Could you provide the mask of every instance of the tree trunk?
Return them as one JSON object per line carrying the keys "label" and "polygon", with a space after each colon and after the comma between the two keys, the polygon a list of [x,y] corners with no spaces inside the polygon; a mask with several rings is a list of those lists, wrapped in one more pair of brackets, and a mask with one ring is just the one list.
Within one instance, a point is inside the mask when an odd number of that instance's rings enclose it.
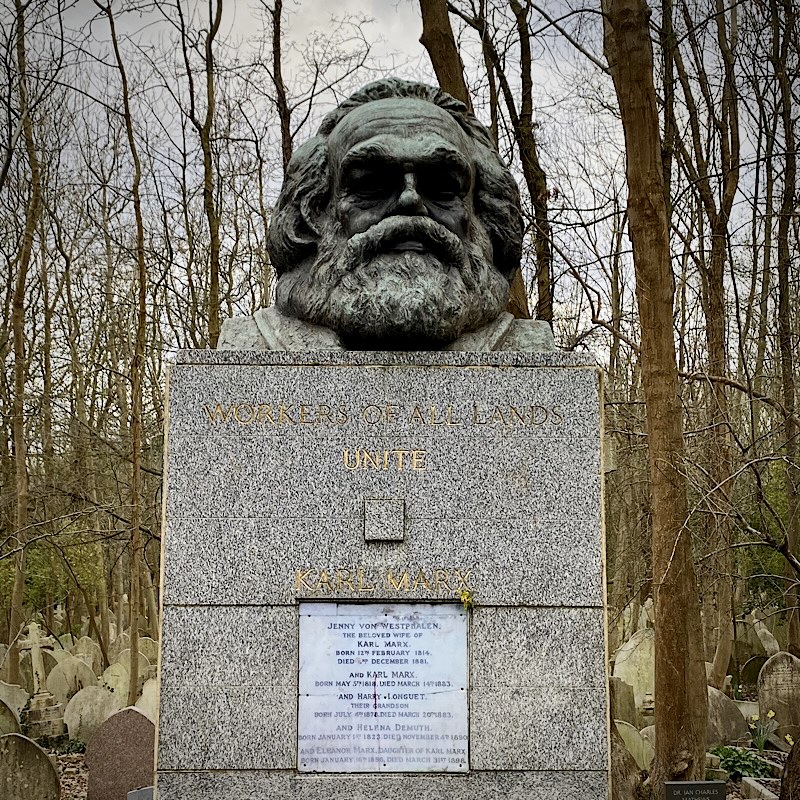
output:
{"label": "tree trunk", "polygon": [[25,216],[25,226],[17,264],[12,305],[12,331],[14,358],[14,388],[12,408],[15,475],[15,512],[14,527],[15,535],[14,578],[12,591],[9,651],[9,682],[18,684],[20,680],[18,639],[24,624],[25,543],[27,538],[29,491],[24,411],[26,382],[25,301],[26,280],[31,260],[35,234],[40,217],[42,201],[41,171],[35,144],[27,91],[27,72],[25,34],[25,7],[20,0],[15,0],[16,24],[16,50],[18,77],[19,111],[22,121],[23,135],[30,174],[31,188]]}
{"label": "tree trunk", "polygon": [[[465,103],[469,111],[473,110],[470,97],[464,76],[464,67],[458,51],[449,18],[446,0],[419,0],[423,22],[423,31],[420,42],[427,50],[440,86],[445,91]],[[527,292],[521,270],[518,270],[513,277],[507,310],[517,318],[530,318]],[[532,202],[536,202],[532,195]]]}
{"label": "tree trunk", "polygon": [[138,615],[140,592],[139,566],[142,548],[141,531],[142,479],[142,390],[147,312],[147,272],[145,258],[144,228],[141,199],[139,190],[142,171],[134,134],[128,81],[118,42],[114,20],[110,6],[101,6],[95,1],[108,18],[115,59],[121,81],[125,124],[128,143],[134,166],[132,188],[136,230],[137,292],[137,320],[134,352],[131,364],[131,415],[130,420],[132,479],[131,486],[130,591],[130,679],[128,705],[134,705],[138,695],[139,672],[138,667],[138,654],[139,624]]}
{"label": "tree trunk", "polygon": [[646,408],[652,508],[653,583],[655,606],[655,716],[657,729],[651,783],[656,797],[667,780],[699,780],[704,777],[707,697],[699,606],[690,535],[685,525],[688,511],[685,480],[681,472],[683,453],[682,417],[674,342],[672,337],[674,288],[670,257],[668,219],[649,27],[649,11],[645,0],[605,0],[605,49],[621,113],[625,141],[628,190],[629,231],[633,249],[637,301],[641,326],[641,369]]}
{"label": "tree trunk", "polygon": [[449,17],[446,0],[420,0],[423,30],[419,40],[428,53],[439,85],[443,90],[465,103],[469,111],[474,111],[464,76],[464,67],[455,40]]}
{"label": "tree trunk", "polygon": [[[785,7],[784,32],[781,38],[778,0],[770,0],[770,6],[774,40],[773,51],[773,67],[780,91],[780,106],[785,149],[784,177],[777,236],[778,308],[778,339],[780,355],[782,402],[787,413],[784,421],[785,455],[783,478],[786,501],[786,535],[790,552],[796,553],[800,534],[800,504],[798,500],[798,485],[800,481],[800,470],[797,465],[797,427],[794,419],[796,398],[790,300],[797,297],[790,285],[790,271],[792,252],[789,239],[796,200],[796,144],[792,115],[792,87],[787,74],[788,64],[788,47],[794,34],[795,22],[795,10],[791,2],[781,4]],[[792,581],[787,592],[786,606],[790,609],[788,623],[788,649],[796,656],[800,656],[800,616],[797,609],[798,595],[795,577],[787,564],[786,575]]]}

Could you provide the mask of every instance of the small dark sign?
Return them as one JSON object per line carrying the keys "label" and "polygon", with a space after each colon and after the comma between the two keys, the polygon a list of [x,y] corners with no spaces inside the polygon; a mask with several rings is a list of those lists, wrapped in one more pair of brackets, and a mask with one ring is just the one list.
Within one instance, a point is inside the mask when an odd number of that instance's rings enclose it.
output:
{"label": "small dark sign", "polygon": [[726,783],[721,781],[696,781],[694,782],[666,782],[665,787],[665,800],[726,800]]}

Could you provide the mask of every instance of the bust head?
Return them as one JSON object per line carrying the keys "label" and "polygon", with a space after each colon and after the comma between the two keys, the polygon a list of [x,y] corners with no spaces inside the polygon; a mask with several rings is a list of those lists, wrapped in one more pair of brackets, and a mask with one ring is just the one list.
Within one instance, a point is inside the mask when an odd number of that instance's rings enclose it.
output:
{"label": "bust head", "polygon": [[507,303],[510,281],[520,262],[521,218],[517,185],[500,159],[487,130],[458,101],[435,87],[389,78],[368,85],[326,116],[317,135],[296,151],[289,165],[270,231],[270,255],[278,276],[276,304],[284,314],[333,329],[350,349],[436,349],[497,319]]}

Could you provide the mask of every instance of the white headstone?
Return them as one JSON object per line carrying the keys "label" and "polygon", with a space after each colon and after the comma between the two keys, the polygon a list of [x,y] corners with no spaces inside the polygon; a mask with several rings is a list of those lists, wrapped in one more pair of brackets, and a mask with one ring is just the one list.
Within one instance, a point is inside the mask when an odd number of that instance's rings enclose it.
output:
{"label": "white headstone", "polygon": [[85,657],[83,660],[87,661],[97,676],[102,672],[102,652],[100,647],[94,640],[89,637],[82,637],[71,649],[72,654],[79,657],[84,656],[89,656],[88,661]]}
{"label": "white headstone", "polygon": [[634,695],[637,708],[641,708],[645,693],[654,693],[654,646],[655,634],[652,628],[636,631],[631,638],[618,649],[614,658],[614,677],[618,677],[633,687]]}
{"label": "white headstone", "polygon": [[158,661],[159,649],[159,643],[155,640],[149,637],[140,637],[138,644],[139,653],[145,656],[151,665],[156,665]]}
{"label": "white headstone", "polygon": [[123,632],[114,640],[108,650],[108,655],[111,663],[117,660],[117,658],[122,651],[130,648],[130,637],[127,633]]}
{"label": "white headstone", "polygon": [[124,705],[124,699],[120,700],[117,696],[101,686],[92,686],[81,690],[70,700],[64,713],[64,720],[71,740],[77,740],[87,743],[95,729]]}
{"label": "white headstone", "polygon": [[74,656],[70,656],[55,667],[47,678],[47,689],[62,705],[66,706],[69,700],[83,688],[97,685],[97,679],[94,673],[88,665]]}
{"label": "white headstone", "polygon": [[44,645],[53,642],[52,637],[42,637],[40,627],[37,622],[33,621],[27,627],[28,634],[26,638],[20,640],[19,645],[21,651],[29,650],[30,654],[32,669],[33,691],[34,694],[38,693],[43,690],[47,675],[42,654],[42,649]]}
{"label": "white headstone", "polygon": [[645,739],[635,727],[625,721],[615,720],[615,725],[623,740],[627,750],[631,753],[640,770],[648,770],[654,754],[654,749],[652,744]]}
{"label": "white headstone", "polygon": [[780,724],[776,734],[781,739],[788,733],[796,740],[800,739],[800,659],[787,652],[779,652],[768,659],[760,671],[758,681],[759,715],[762,720],[766,718],[769,712],[774,712],[775,721]]}
{"label": "white headstone", "polygon": [[144,684],[141,695],[135,705],[142,712],[155,724],[157,720],[159,701],[159,688],[157,679],[148,679]]}
{"label": "white headstone", "polygon": [[130,679],[128,671],[122,664],[114,663],[107,668],[103,673],[100,679],[100,684],[116,695],[123,705],[127,704],[128,692],[130,683]]}
{"label": "white headstone", "polygon": [[755,631],[761,644],[763,647],[767,656],[772,656],[780,652],[780,645],[775,637],[764,624],[763,622],[758,621],[755,626]]}
{"label": "white headstone", "polygon": [[19,721],[21,711],[25,707],[31,695],[23,688],[15,684],[10,684],[0,681],[0,700],[4,701],[15,713]]}

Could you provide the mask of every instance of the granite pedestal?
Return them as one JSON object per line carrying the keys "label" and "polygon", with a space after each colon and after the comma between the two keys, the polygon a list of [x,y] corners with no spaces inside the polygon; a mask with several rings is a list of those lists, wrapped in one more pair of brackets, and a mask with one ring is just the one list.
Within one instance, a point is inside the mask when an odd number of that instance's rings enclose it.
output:
{"label": "granite pedestal", "polygon": [[[607,689],[603,603],[600,381],[597,369],[568,353],[289,353],[189,351],[179,354],[169,378],[163,571],[163,622],[157,772],[158,800],[369,798],[381,797],[599,800],[608,794]],[[429,717],[453,711],[446,724]],[[378,633],[363,636],[355,623]]]}

